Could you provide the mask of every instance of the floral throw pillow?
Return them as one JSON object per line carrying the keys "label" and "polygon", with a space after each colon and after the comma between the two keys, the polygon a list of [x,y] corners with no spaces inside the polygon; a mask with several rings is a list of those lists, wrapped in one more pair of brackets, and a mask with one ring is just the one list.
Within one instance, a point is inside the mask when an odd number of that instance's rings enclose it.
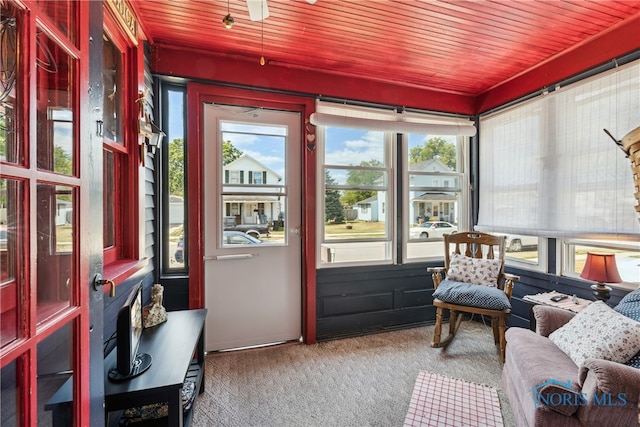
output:
{"label": "floral throw pillow", "polygon": [[468,257],[460,254],[451,253],[449,267],[447,271],[447,279],[453,281],[475,284],[479,284],[491,287],[497,287],[497,282],[501,267],[501,261],[498,259],[484,259]]}
{"label": "floral throw pillow", "polygon": [[567,323],[549,335],[549,339],[566,354],[570,357],[578,367],[588,358],[602,359],[620,363],[625,363],[640,351],[640,323],[623,315],[618,313],[601,301],[597,301],[588,306],[574,317]]}

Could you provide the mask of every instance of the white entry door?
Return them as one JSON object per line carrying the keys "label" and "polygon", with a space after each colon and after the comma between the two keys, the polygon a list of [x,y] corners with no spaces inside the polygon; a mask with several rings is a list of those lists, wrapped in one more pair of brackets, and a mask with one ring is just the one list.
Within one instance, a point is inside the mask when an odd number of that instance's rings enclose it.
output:
{"label": "white entry door", "polygon": [[[206,330],[206,351],[228,350],[297,340],[301,338],[302,308],[301,290],[302,286],[301,201],[301,117],[299,113],[223,105],[204,104],[204,244],[205,300],[208,311]],[[247,230],[252,234],[261,233],[258,240],[247,237]]]}

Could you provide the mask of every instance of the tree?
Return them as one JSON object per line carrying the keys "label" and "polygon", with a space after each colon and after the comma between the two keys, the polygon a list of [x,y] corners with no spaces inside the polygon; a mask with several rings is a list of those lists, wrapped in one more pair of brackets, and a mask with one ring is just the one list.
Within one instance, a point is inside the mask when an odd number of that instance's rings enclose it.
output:
{"label": "tree", "polygon": [[[337,190],[325,190],[325,221],[332,221],[336,223],[341,223],[343,220],[343,207],[340,201],[340,192]],[[335,179],[330,176],[329,171],[325,171],[325,185],[331,185],[336,183]]]}
{"label": "tree", "polygon": [[[371,185],[383,177],[383,172],[375,170],[367,170],[353,169],[348,171],[346,182],[347,185],[357,186],[362,185]],[[349,190],[344,192],[344,194],[341,200],[344,205],[353,206],[357,203],[373,196],[377,192],[370,190]],[[362,161],[359,166],[372,167],[380,167],[384,165],[378,160],[373,159],[369,161]]]}
{"label": "tree", "polygon": [[54,171],[61,174],[70,175],[72,174],[72,162],[71,155],[66,152],[61,146],[55,145],[54,148]]}
{"label": "tree", "polygon": [[421,161],[437,158],[452,170],[456,170],[456,147],[454,143],[452,143],[441,137],[432,137],[422,146],[418,146],[411,148],[409,155],[410,163],[417,163]]}
{"label": "tree", "polygon": [[234,147],[231,141],[224,141],[222,146],[223,152],[223,165],[227,165],[241,156],[244,153],[235,147]]}
{"label": "tree", "polygon": [[[184,140],[181,138],[177,138],[169,143],[168,150],[168,176],[169,194],[184,197],[184,192],[185,175],[184,168]],[[223,141],[223,164],[225,165],[240,157],[243,153],[232,145],[231,141]]]}
{"label": "tree", "polygon": [[169,194],[184,197],[184,142],[182,138],[176,138],[168,145],[168,174]]}

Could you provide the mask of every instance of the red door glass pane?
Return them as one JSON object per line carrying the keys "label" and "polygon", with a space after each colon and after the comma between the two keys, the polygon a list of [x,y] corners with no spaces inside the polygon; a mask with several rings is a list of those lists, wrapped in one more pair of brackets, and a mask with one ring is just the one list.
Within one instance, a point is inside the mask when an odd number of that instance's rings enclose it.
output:
{"label": "red door glass pane", "polygon": [[55,23],[58,28],[72,43],[76,44],[76,34],[75,25],[77,13],[77,1],[69,0],[58,0],[54,1],[48,0],[38,0],[37,3],[39,9],[50,19]]}
{"label": "red door glass pane", "polygon": [[74,282],[74,265],[76,257],[74,249],[74,228],[73,214],[76,210],[73,188],[41,183],[37,187],[37,254],[38,258],[37,269],[37,313],[38,323],[42,322],[71,303],[71,287]]}
{"label": "red door glass pane", "polygon": [[19,420],[17,416],[20,412],[18,407],[21,385],[17,382],[20,376],[18,376],[16,371],[18,363],[14,360],[2,368],[0,372],[0,385],[2,392],[0,395],[0,425],[5,426],[16,426],[20,425]]}
{"label": "red door glass pane", "polygon": [[0,142],[0,161],[12,163],[22,163],[22,152],[16,120],[16,111],[19,101],[19,87],[16,83],[21,75],[18,52],[19,48],[19,40],[17,32],[18,25],[22,24],[23,15],[16,9],[7,4],[6,7],[0,7],[0,35],[0,52],[2,52],[2,60],[0,74]]}
{"label": "red door glass pane", "polygon": [[[71,350],[73,346],[73,322],[70,322],[57,330],[37,345],[37,356],[38,422],[39,426],[63,425],[73,426],[73,412],[70,405],[61,398],[64,403],[59,403],[52,398],[62,387],[69,399],[73,398],[73,383],[69,381],[73,373],[73,362]],[[62,393],[57,396],[66,394]]]}
{"label": "red door glass pane", "polygon": [[37,162],[38,168],[67,175],[73,175],[74,140],[73,91],[75,84],[74,60],[57,44],[43,33],[39,32],[36,37],[37,55],[37,138]]}
{"label": "red door glass pane", "polygon": [[23,287],[16,274],[24,260],[19,256],[25,253],[20,247],[21,243],[17,237],[22,234],[24,221],[24,217],[22,208],[24,199],[23,182],[7,179],[0,179],[0,349],[18,338],[21,327],[18,322],[22,308],[19,303],[22,299],[21,294]]}

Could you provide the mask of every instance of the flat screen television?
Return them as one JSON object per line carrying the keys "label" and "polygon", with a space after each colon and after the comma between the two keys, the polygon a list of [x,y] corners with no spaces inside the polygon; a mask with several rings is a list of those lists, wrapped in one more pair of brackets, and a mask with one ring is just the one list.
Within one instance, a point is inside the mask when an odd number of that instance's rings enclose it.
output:
{"label": "flat screen television", "polygon": [[143,329],[142,310],[142,281],[133,287],[125,302],[118,311],[116,328],[116,352],[117,360],[110,369],[108,374],[110,379],[114,381],[123,381],[141,374],[147,370],[151,365],[152,359],[151,355],[144,353],[139,353],[138,351]]}

